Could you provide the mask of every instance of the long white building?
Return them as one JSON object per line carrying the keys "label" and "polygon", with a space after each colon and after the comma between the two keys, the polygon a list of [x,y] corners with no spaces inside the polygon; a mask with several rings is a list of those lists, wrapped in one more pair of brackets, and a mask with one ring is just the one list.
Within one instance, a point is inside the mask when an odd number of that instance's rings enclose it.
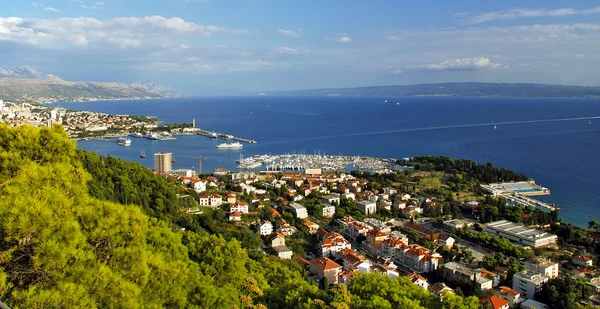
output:
{"label": "long white building", "polygon": [[556,244],[558,239],[556,235],[537,229],[530,228],[520,224],[504,220],[487,223],[484,232],[489,234],[507,238],[512,241],[520,244],[524,246],[528,246],[536,248],[551,246]]}

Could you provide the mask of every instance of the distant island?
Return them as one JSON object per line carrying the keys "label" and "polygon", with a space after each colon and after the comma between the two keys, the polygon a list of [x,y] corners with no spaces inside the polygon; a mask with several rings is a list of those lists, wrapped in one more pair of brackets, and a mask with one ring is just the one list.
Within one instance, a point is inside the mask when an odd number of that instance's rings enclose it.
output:
{"label": "distant island", "polygon": [[129,99],[146,99],[176,97],[181,97],[182,95],[169,90],[163,86],[151,81],[140,83],[127,84],[118,82],[74,82],[66,81],[55,75],[42,73],[30,67],[21,67],[9,69],[0,67],[0,99],[7,100],[29,102],[42,104],[60,101],[87,101],[106,100]]}
{"label": "distant island", "polygon": [[347,88],[331,88],[285,91],[274,91],[257,93],[257,95],[284,96],[457,96],[522,97],[600,97],[600,87],[522,83],[493,83],[461,82],[459,83],[447,83],[404,85],[378,86]]}

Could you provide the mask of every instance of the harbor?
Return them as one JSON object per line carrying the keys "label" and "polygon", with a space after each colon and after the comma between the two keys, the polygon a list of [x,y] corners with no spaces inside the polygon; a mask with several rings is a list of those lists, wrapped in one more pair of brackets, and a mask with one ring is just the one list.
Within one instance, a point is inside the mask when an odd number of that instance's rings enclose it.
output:
{"label": "harbor", "polygon": [[389,173],[394,169],[395,159],[390,159],[376,158],[360,156],[345,156],[323,155],[297,154],[269,155],[266,154],[262,155],[258,155],[238,160],[236,165],[240,169],[259,169],[263,168],[267,171],[301,171],[309,169],[319,169],[323,171],[367,170],[379,173]]}

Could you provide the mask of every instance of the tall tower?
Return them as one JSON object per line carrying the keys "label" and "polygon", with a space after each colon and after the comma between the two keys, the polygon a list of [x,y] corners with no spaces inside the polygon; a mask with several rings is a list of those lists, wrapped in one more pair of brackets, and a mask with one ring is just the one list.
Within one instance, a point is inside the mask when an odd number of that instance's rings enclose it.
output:
{"label": "tall tower", "polygon": [[193,119],[192,123],[192,127],[195,128],[196,127],[195,123],[195,119]]}
{"label": "tall tower", "polygon": [[173,169],[172,168],[172,153],[168,152],[160,152],[154,154],[154,161],[155,171],[160,173],[164,173],[168,172]]}

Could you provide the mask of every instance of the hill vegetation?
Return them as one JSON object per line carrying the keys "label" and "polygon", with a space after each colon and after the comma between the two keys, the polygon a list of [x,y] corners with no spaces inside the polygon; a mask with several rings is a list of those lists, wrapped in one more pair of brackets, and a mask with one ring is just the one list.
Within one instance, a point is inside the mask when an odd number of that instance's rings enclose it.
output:
{"label": "hill vegetation", "polygon": [[464,298],[448,294],[443,301],[413,284],[405,277],[392,279],[375,274],[357,275],[349,286],[340,285],[330,288],[322,288],[305,278],[304,270],[294,261],[282,261],[264,254],[250,257],[239,241],[208,233],[198,225],[193,230],[181,229],[177,192],[166,180],[136,164],[77,151],[61,127],[37,129],[26,126],[11,129],[0,123],[0,283],[0,300],[13,308],[359,308],[477,308],[477,297]]}

